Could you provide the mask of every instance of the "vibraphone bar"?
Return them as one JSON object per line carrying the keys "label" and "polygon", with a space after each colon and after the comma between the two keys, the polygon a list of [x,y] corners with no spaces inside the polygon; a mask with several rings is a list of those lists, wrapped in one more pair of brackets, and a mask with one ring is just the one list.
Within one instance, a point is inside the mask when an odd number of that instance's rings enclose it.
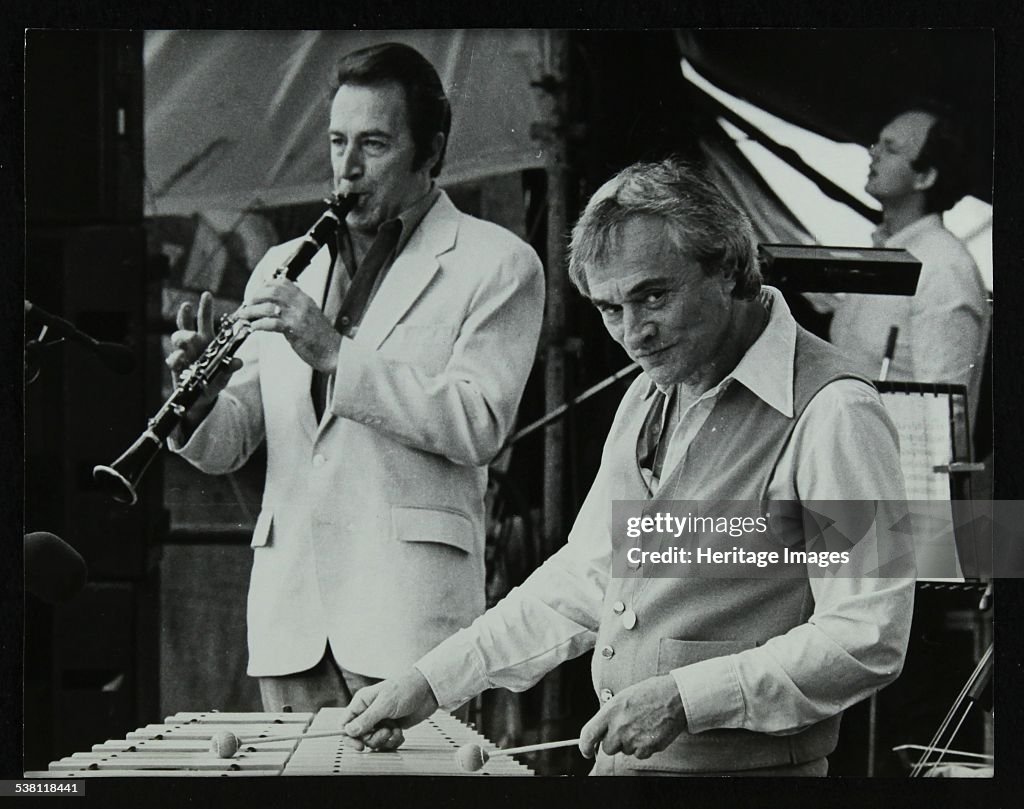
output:
{"label": "vibraphone bar", "polygon": [[[438,711],[422,723],[405,731],[405,743],[395,751],[387,753],[369,753],[357,751],[346,736],[301,740],[284,768],[284,775],[380,775],[495,775],[508,776],[531,775],[529,768],[509,758],[498,758],[477,773],[468,773],[462,770],[456,760],[456,751],[465,744],[477,744],[487,747],[495,747],[488,739],[447,713]],[[340,731],[343,708],[325,708],[318,712],[309,731]]]}
{"label": "vibraphone bar", "polygon": [[456,759],[456,751],[465,744],[477,744],[490,749],[495,746],[481,734],[441,710],[417,726],[405,731],[406,742],[395,752],[359,752],[346,736],[269,742],[249,746],[243,742],[232,758],[221,758],[209,750],[212,736],[226,730],[244,739],[340,730],[341,708],[325,708],[316,713],[256,713],[182,712],[167,718],[163,724],[152,724],[128,733],[126,739],[96,743],[90,752],[76,753],[51,763],[46,771],[25,772],[26,778],[141,777],[196,776],[215,777],[293,775],[479,775],[524,776],[532,774],[530,769],[508,757],[497,757],[477,772],[463,772]]}

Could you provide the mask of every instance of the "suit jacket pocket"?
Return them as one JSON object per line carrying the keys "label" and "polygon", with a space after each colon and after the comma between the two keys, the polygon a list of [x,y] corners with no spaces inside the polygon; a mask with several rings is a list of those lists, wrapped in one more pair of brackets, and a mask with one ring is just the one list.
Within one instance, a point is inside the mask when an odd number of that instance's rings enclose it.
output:
{"label": "suit jacket pocket", "polygon": [[413,542],[441,543],[461,550],[466,553],[472,553],[475,545],[472,523],[466,515],[458,511],[423,507],[407,506],[399,507],[392,507],[392,526],[394,538],[400,541]]}
{"label": "suit jacket pocket", "polygon": [[755,648],[757,644],[753,641],[693,641],[662,638],[659,644],[657,674],[666,674],[677,668],[705,660],[737,653],[748,649]]}
{"label": "suit jacket pocket", "polygon": [[271,530],[273,518],[273,511],[265,508],[260,514],[257,520],[250,546],[254,548],[268,546],[271,544]]}
{"label": "suit jacket pocket", "polygon": [[432,325],[398,324],[380,349],[382,353],[400,360],[410,362],[428,373],[437,373],[443,370],[450,360],[456,327],[450,324],[441,324]]}

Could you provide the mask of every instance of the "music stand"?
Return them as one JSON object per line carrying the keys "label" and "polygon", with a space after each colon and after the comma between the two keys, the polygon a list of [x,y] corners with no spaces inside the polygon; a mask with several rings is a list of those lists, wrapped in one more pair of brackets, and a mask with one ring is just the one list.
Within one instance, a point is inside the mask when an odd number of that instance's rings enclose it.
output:
{"label": "music stand", "polygon": [[[975,519],[977,510],[971,499],[971,473],[984,471],[984,465],[974,462],[966,387],[962,385],[880,381],[875,384],[899,434],[901,463],[911,510],[929,500],[928,513],[937,514],[941,503],[948,503],[948,510],[941,509],[950,529],[943,534],[952,544],[936,550],[955,563],[954,576],[919,576],[918,589],[946,591],[951,594],[981,592],[980,610],[986,610],[991,596],[992,533],[983,520]],[[962,709],[964,698],[962,693],[954,707],[959,719],[950,729],[950,715],[912,769],[912,777],[920,774],[926,762],[939,763],[965,718],[976,696]],[[874,766],[876,700],[872,696],[869,721],[869,776]],[[975,683],[991,658],[990,642],[965,690]],[[902,744],[896,751],[903,757],[915,746]],[[991,727],[985,726],[985,738],[991,739]],[[978,760],[990,760],[989,756],[977,755]],[[920,549],[924,552],[935,552],[936,548]]]}

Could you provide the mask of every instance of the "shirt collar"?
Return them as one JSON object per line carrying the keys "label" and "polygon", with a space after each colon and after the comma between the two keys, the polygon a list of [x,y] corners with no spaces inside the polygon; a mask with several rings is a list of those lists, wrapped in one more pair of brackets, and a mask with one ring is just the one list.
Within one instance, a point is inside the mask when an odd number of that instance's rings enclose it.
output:
{"label": "shirt collar", "polygon": [[[794,415],[793,399],[794,365],[796,338],[796,323],[781,293],[773,287],[763,286],[758,300],[768,311],[769,319],[764,329],[740,360],[736,367],[716,386],[705,393],[703,397],[716,396],[733,380],[742,384],[764,402],[789,419]],[[645,399],[651,396],[657,388],[652,380],[644,395]]]}
{"label": "shirt collar", "polygon": [[914,241],[918,236],[927,231],[943,228],[942,219],[939,213],[931,213],[917,220],[894,234],[889,235],[884,228],[884,224],[875,230],[872,234],[872,240],[875,245],[882,245],[886,247],[902,247]]}
{"label": "shirt collar", "polygon": [[[374,240],[374,244],[382,238],[395,240],[393,249],[387,252],[393,258],[401,253],[426,215],[440,197],[442,192],[433,182],[427,193],[422,196],[395,217],[384,222],[380,226]],[[355,263],[351,240],[347,227],[338,229],[336,239],[330,240],[328,244],[333,265],[340,253],[347,266],[354,267]]]}
{"label": "shirt collar", "polygon": [[400,233],[395,250],[395,255],[401,253],[418,226],[440,196],[442,191],[432,183],[430,190],[397,216],[392,222],[397,221],[401,227]]}

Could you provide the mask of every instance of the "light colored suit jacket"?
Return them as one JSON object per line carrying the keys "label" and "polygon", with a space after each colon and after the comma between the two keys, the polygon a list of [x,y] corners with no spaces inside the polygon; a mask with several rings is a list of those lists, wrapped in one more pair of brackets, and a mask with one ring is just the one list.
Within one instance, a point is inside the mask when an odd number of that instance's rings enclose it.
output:
{"label": "light colored suit jacket", "polygon": [[[248,599],[249,675],[282,676],[317,664],[328,642],[339,665],[370,677],[392,677],[484,610],[484,495],[488,464],[510,431],[534,356],[543,315],[544,285],[542,267],[533,249],[506,230],[463,214],[442,193],[385,276],[354,339],[343,338],[329,411],[318,426],[310,397],[311,371],[280,334],[254,332],[237,355],[245,361],[209,414],[183,447],[172,447],[203,471],[219,475],[239,468],[264,438],[267,442],[268,468],[262,507],[252,542],[255,552]],[[325,247],[297,282],[316,301],[322,300],[331,258]],[[295,248],[293,242],[271,249],[252,274],[250,289],[264,282]]]}

